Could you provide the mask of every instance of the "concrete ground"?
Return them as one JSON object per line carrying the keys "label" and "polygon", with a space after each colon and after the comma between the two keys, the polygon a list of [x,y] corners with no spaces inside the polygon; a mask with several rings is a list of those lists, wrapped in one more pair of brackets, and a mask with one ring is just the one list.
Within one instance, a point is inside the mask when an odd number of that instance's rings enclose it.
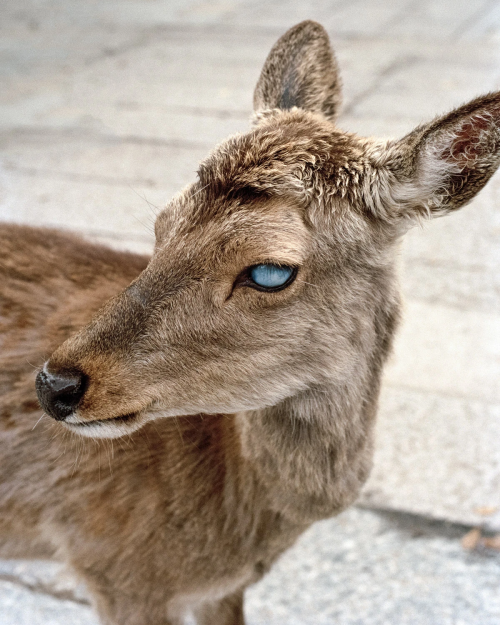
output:
{"label": "concrete ground", "polygon": [[[210,1],[180,0],[1,0],[0,19],[0,219],[72,229],[115,246],[144,251],[151,250],[153,216],[177,190],[193,179],[197,163],[218,140],[247,127],[254,85],[270,46],[288,27],[306,18],[317,19],[328,29],[343,72],[345,93],[341,127],[367,135],[401,136],[414,126],[479,94],[500,88],[500,0],[232,0]],[[469,208],[410,232],[401,253],[401,279],[407,302],[404,322],[385,380],[378,423],[375,467],[359,506],[332,520],[317,524],[259,585],[247,592],[249,624],[437,624],[492,625],[500,622],[500,552],[493,537],[500,529],[500,176],[496,175]],[[96,623],[83,592],[54,564],[0,561],[0,621],[3,625]],[[480,527],[487,539],[468,538],[469,551],[459,541],[472,527]]]}

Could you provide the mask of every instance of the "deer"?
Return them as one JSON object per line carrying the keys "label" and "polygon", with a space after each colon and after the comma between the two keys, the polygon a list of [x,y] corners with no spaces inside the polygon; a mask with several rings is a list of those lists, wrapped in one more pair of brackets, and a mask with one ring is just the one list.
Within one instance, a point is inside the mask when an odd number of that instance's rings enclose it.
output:
{"label": "deer", "polygon": [[1,312],[0,391],[0,553],[5,557],[48,557],[62,560],[84,581],[103,625],[179,625],[190,617],[199,625],[244,625],[244,589],[259,580],[313,522],[335,515],[354,503],[370,471],[381,377],[402,312],[396,257],[404,233],[423,220],[451,213],[468,203],[485,185],[500,163],[500,92],[486,94],[417,128],[401,139],[368,139],[339,129],[335,122],[341,103],[340,72],[325,29],[307,20],[290,29],[275,44],[265,62],[254,93],[254,114],[251,129],[218,145],[199,166],[195,182],[176,195],[156,217],[154,250],[150,258],[107,248],[62,231],[3,223],[0,229]]}

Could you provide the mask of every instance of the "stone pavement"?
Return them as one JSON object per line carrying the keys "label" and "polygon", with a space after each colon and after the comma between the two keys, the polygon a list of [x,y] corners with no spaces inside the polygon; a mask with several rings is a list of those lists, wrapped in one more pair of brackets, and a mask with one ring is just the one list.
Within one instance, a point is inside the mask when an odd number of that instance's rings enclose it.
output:
{"label": "stone pavement", "polygon": [[[318,19],[329,31],[343,71],[345,94],[341,127],[367,135],[400,136],[418,124],[479,94],[500,88],[500,0],[179,0],[1,0],[0,15],[0,219],[70,228],[111,245],[144,251],[151,250],[153,217],[170,196],[193,179],[198,161],[226,135],[247,128],[253,88],[270,46],[288,27],[306,18]],[[363,506],[313,528],[263,582],[249,592],[249,623],[331,623],[491,624],[500,622],[500,558],[492,548],[465,552],[458,539],[473,525],[500,532],[500,208],[500,175],[496,176],[469,208],[410,232],[401,252],[401,279],[407,302],[404,322],[385,381],[378,424],[375,467],[362,499]],[[69,581],[54,581],[54,568],[47,564],[0,563],[0,624],[94,623],[92,613]]]}

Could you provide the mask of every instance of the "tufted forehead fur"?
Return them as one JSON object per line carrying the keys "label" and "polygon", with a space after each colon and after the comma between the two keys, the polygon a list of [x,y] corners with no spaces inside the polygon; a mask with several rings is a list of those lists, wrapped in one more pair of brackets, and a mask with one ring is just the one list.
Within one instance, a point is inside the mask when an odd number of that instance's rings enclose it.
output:
{"label": "tufted forehead fur", "polygon": [[208,201],[223,200],[233,197],[290,197],[305,208],[313,201],[324,197],[328,189],[328,196],[336,195],[343,198],[359,179],[359,174],[366,165],[362,142],[353,135],[341,132],[331,123],[319,115],[296,108],[289,111],[273,110],[259,116],[256,127],[249,133],[231,138],[219,147],[200,165],[199,177]]}
{"label": "tufted forehead fur", "polygon": [[[208,228],[210,223],[215,223],[233,238],[237,232],[231,229],[250,212],[263,219],[269,206],[293,207],[305,227],[314,231],[318,241],[323,240],[329,244],[322,250],[332,258],[323,258],[323,263],[333,263],[335,258],[350,256],[361,253],[370,254],[375,257],[392,241],[396,240],[399,232],[381,220],[374,219],[363,200],[363,185],[377,176],[376,166],[372,164],[371,154],[379,144],[342,131],[322,116],[297,108],[288,111],[270,110],[257,114],[254,127],[250,132],[232,137],[216,148],[200,165],[198,173],[199,180],[174,200],[164,213],[159,216],[156,229],[161,232],[163,223],[170,222],[170,229],[181,222],[187,229]],[[251,234],[254,239],[259,238],[259,228],[253,228]],[[261,235],[267,238],[268,234],[263,220]]]}

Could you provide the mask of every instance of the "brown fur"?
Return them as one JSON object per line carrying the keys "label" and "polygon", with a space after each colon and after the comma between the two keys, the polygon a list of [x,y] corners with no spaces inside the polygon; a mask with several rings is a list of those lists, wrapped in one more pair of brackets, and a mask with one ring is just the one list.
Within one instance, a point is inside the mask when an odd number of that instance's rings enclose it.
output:
{"label": "brown fur", "polygon": [[[373,428],[381,375],[399,317],[399,296],[394,267],[398,241],[405,230],[422,216],[440,214],[463,205],[482,188],[499,163],[500,95],[483,97],[395,142],[380,142],[345,133],[332,124],[340,99],[340,81],[325,31],[316,23],[303,22],[284,35],[270,53],[257,88],[254,129],[220,144],[200,166],[199,180],[175,198],[156,220],[156,247],[152,259],[116,252],[55,231],[8,225],[0,227],[1,313],[0,394],[0,469],[0,539],[4,555],[50,554],[65,560],[86,580],[103,623],[110,625],[155,625],[179,623],[190,609],[201,625],[242,625],[242,594],[313,521],[336,514],[354,501],[370,470]],[[36,371],[50,355],[45,367],[52,375],[79,370],[87,376],[87,388],[75,414],[59,425],[46,418],[33,430],[40,413],[34,389]],[[247,267],[267,261],[298,267],[297,277],[289,287],[274,293],[259,292],[238,278]]]}

